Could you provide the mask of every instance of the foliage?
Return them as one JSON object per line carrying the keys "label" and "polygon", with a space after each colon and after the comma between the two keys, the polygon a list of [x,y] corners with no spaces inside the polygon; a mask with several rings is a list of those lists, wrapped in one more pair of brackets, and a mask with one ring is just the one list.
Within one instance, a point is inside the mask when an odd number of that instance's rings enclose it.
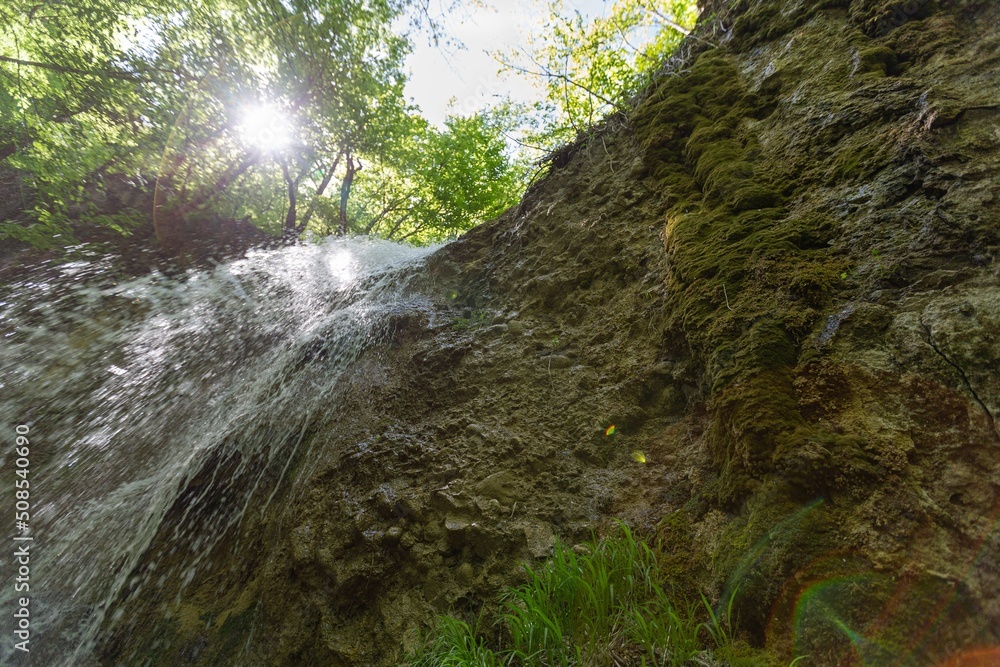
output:
{"label": "foliage", "polygon": [[629,98],[646,85],[657,68],[676,48],[693,26],[697,15],[695,2],[691,0],[615,0],[603,15],[588,21],[579,11],[567,14],[562,0],[549,0],[549,13],[543,33],[544,39],[535,39],[528,52],[500,55],[501,62],[507,70],[540,79],[546,88],[546,101],[535,106],[533,112],[547,117],[548,121],[542,131],[528,132],[528,142],[551,147],[568,141],[612,112],[625,108]]}
{"label": "foliage", "polygon": [[617,535],[575,550],[558,544],[551,559],[539,569],[526,567],[528,582],[507,592],[501,600],[500,647],[491,647],[481,629],[450,617],[441,617],[435,634],[411,660],[412,665],[544,665],[635,664],[669,666],[681,666],[710,649],[718,654],[741,655],[741,665],[770,665],[768,656],[750,649],[735,640],[732,613],[735,590],[718,613],[702,595],[701,604],[674,601],[660,582],[656,552],[622,524]]}
{"label": "foliage", "polygon": [[443,129],[434,128],[418,117],[410,120],[415,127],[364,171],[357,184],[359,196],[353,200],[352,216],[355,232],[388,238],[421,242],[436,241],[455,236],[469,227],[494,217],[514,203],[521,192],[525,169],[509,156],[500,121],[485,112],[469,116],[448,118]]}
{"label": "foliage", "polygon": [[[0,236],[41,244],[69,242],[70,223],[81,221],[125,231],[142,216],[152,214],[161,241],[177,231],[177,219],[206,213],[253,220],[269,232],[298,235],[311,225],[319,231],[360,231],[419,240],[451,236],[504,209],[520,183],[514,165],[506,158],[496,124],[485,115],[452,119],[441,132],[429,127],[404,100],[403,60],[409,49],[408,35],[397,31],[403,13],[427,0],[148,0],[91,0],[44,4],[9,0],[0,10],[0,142],[0,164],[18,172],[27,211],[17,219],[0,221]],[[269,109],[261,131],[287,134],[287,142],[271,146],[246,136],[247,115]],[[418,210],[407,218],[377,215],[391,201],[415,202]],[[144,192],[138,211],[121,201],[128,190]]]}
{"label": "foliage", "polygon": [[129,110],[143,103],[135,82],[147,72],[121,60],[122,51],[115,38],[124,34],[135,17],[124,4],[119,2],[34,5],[17,1],[0,6],[0,24],[6,27],[0,35],[0,149],[0,158],[8,158],[8,164],[28,174],[30,185],[40,199],[52,201],[50,206],[38,211],[37,222],[42,229],[13,229],[5,223],[0,234],[29,241],[54,236],[63,230],[69,202],[83,194],[83,177],[100,170],[120,148],[132,142],[131,131],[140,121]]}

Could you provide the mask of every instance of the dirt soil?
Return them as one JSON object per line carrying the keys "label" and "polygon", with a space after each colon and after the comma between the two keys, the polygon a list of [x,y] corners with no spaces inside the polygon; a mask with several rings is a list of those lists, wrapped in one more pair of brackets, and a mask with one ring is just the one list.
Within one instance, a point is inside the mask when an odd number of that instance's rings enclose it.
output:
{"label": "dirt soil", "polygon": [[815,665],[938,665],[972,647],[1000,645],[1000,430],[1000,303],[997,201],[1000,187],[1000,6],[971,0],[737,0],[708,10],[699,29],[633,108],[562,152],[520,205],[433,255],[420,287],[435,306],[398,314],[392,346],[365,356],[340,396],[308,428],[309,450],[283,505],[220,546],[180,596],[167,581],[161,598],[135,602],[102,647],[103,664],[212,665],[388,665],[398,663],[438,612],[472,613],[522,575],[521,564],[547,557],[556,538],[574,545],[624,519],[665,546],[664,573],[679,589],[719,596],[739,585],[736,606],[743,633],[785,659],[808,653]]}

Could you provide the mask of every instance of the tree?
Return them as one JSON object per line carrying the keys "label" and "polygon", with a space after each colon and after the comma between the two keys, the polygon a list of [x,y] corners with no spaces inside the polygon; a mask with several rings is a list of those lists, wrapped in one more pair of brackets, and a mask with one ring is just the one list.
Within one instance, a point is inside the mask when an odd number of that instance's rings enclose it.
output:
{"label": "tree", "polygon": [[570,140],[612,112],[625,108],[630,97],[640,90],[667,56],[674,51],[693,26],[698,15],[694,0],[616,0],[604,15],[588,21],[578,10],[567,16],[562,0],[550,0],[543,40],[535,37],[529,50],[498,55],[501,64],[507,71],[543,80],[547,99],[534,107],[533,112],[548,119],[540,131],[528,131],[528,143],[550,148]]}
{"label": "tree", "polygon": [[[482,124],[436,136],[404,100],[403,60],[410,46],[406,35],[393,31],[406,8],[423,8],[416,16],[429,16],[423,0],[203,0],[192,5],[175,0],[89,0],[41,5],[17,0],[0,10],[0,18],[8,27],[0,38],[0,161],[17,172],[27,194],[22,216],[0,222],[0,235],[41,244],[67,241],[74,223],[98,224],[124,231],[151,214],[157,236],[164,244],[184,234],[187,218],[208,215],[248,218],[270,233],[298,237],[323,214],[323,228],[340,233],[359,230],[419,238],[422,234],[441,235],[470,225],[484,210],[495,211],[500,190],[509,201],[509,177],[500,189],[488,185],[497,165],[510,168]],[[447,170],[422,169],[427,157],[402,146],[430,148],[444,166],[444,135],[457,142],[448,151],[478,140],[482,159],[453,158],[485,188],[489,202],[467,190],[469,216],[460,221],[462,207],[444,195],[461,189],[458,181],[437,188],[438,225],[426,214],[416,232],[404,221],[389,227],[356,216],[375,207],[354,195],[401,197],[401,192],[376,192],[364,182],[410,191],[411,179],[450,175]],[[150,193],[142,202],[143,209],[109,204],[111,191],[124,185]],[[281,132],[283,141],[256,141],[246,126],[256,123],[266,132]],[[329,227],[330,191],[339,179],[337,226]]]}
{"label": "tree", "polygon": [[487,112],[472,115],[448,117],[442,130],[432,127],[419,117],[411,116],[409,129],[372,163],[358,183],[360,194],[352,208],[353,230],[359,233],[380,235],[386,238],[424,242],[453,237],[474,225],[496,216],[516,201],[523,188],[525,168],[510,155],[500,118]]}
{"label": "tree", "polygon": [[[277,18],[274,38],[280,58],[277,65],[274,87],[284,92],[295,112],[294,116],[300,143],[298,150],[281,157],[283,175],[289,198],[284,226],[285,234],[298,235],[307,227],[316,206],[315,200],[324,194],[340,165],[345,166],[341,187],[342,212],[341,233],[346,233],[346,205],[355,175],[361,168],[360,155],[379,150],[386,139],[387,129],[397,125],[404,114],[402,62],[408,48],[406,40],[390,32],[391,21],[398,15],[398,6],[383,2],[320,2],[299,0],[288,4],[274,2],[273,13]],[[298,196],[299,186],[309,186],[302,200]]]}
{"label": "tree", "polygon": [[0,157],[24,176],[23,189],[47,204],[35,211],[34,227],[2,223],[0,235],[38,242],[59,235],[71,203],[82,195],[85,177],[100,173],[122,155],[124,147],[134,148],[135,136],[147,130],[146,121],[135,111],[149,105],[149,98],[144,98],[141,83],[174,75],[148,67],[143,60],[130,58],[118,41],[136,22],[137,16],[132,7],[123,2],[33,4],[15,1],[0,8],[0,24],[5,26],[0,39]]}

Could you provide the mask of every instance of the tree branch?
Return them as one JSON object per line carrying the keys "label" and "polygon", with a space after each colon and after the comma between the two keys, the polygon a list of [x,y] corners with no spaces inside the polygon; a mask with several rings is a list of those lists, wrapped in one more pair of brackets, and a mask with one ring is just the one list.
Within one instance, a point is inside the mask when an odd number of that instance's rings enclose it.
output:
{"label": "tree branch", "polygon": [[390,201],[371,222],[365,227],[365,235],[370,234],[382,221],[390,213],[400,210],[403,203],[409,198],[409,194],[405,194]]}
{"label": "tree branch", "polygon": [[386,239],[392,239],[395,233],[400,229],[404,222],[405,222],[412,217],[412,209],[407,214],[403,216],[398,220],[397,220],[393,226],[385,236]]}
{"label": "tree branch", "polygon": [[406,234],[398,238],[397,240],[402,241],[417,233],[423,229],[423,223],[419,223],[413,230]]}
{"label": "tree branch", "polygon": [[654,8],[648,7],[644,5],[640,5],[640,8],[658,17],[667,27],[680,33],[684,36],[689,35],[691,31],[685,28],[660,12]]}
{"label": "tree branch", "polygon": [[297,202],[297,187],[302,175],[292,180],[288,167],[287,161],[283,160],[281,165],[284,179],[286,183],[288,196],[289,206],[284,225],[284,233],[290,235],[297,232],[296,226]]}
{"label": "tree branch", "polygon": [[135,82],[142,80],[138,74],[131,72],[125,72],[118,70],[88,70],[48,63],[18,59],[5,56],[0,56],[0,61],[7,62],[23,66],[35,67],[68,74],[76,74],[88,76],[95,76]]}
{"label": "tree branch", "polygon": [[219,178],[213,187],[207,188],[190,202],[181,206],[181,214],[186,213],[194,210],[206,203],[224,189],[237,178],[242,175],[252,166],[256,163],[258,158],[254,155],[250,155],[241,162],[227,169]]}
{"label": "tree branch", "polygon": [[531,58],[532,62],[542,70],[540,71],[534,71],[527,68],[512,64],[500,59],[499,62],[506,67],[524,74],[561,80],[567,83],[577,87],[604,103],[612,107],[617,109],[620,105],[601,95],[593,91],[576,81],[566,74],[554,72],[547,67],[538,62],[533,58]]}
{"label": "tree branch", "polygon": [[300,234],[304,231],[315,210],[316,201],[322,196],[325,190],[331,181],[338,166],[343,153],[338,154],[332,165],[324,174],[315,194],[295,231]]}

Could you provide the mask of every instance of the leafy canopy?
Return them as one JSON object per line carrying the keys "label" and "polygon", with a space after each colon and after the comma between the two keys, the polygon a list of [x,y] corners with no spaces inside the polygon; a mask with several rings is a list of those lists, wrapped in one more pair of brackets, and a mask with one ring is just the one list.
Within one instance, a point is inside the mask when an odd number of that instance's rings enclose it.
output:
{"label": "leafy canopy", "polygon": [[[16,191],[0,189],[0,211],[17,211],[0,221],[0,236],[39,244],[66,244],[80,222],[124,231],[151,217],[158,237],[165,242],[182,233],[187,217],[249,218],[270,233],[296,235],[306,231],[366,232],[422,240],[451,236],[512,203],[520,186],[516,168],[504,151],[499,127],[485,115],[451,119],[441,131],[430,127],[404,99],[403,61],[410,47],[409,34],[398,31],[403,15],[428,16],[426,0],[107,0],[46,3],[5,0],[0,11],[0,125],[0,177],[17,184]],[[414,203],[407,215],[394,209],[378,217],[389,201]],[[270,141],[255,140],[255,135],[268,134]]]}
{"label": "leafy canopy", "polygon": [[71,3],[0,0],[0,141],[0,236],[42,245],[70,243],[73,230],[88,225],[126,232],[151,218],[157,237],[166,244],[184,235],[185,221],[192,218],[248,219],[273,235],[363,233],[420,242],[452,237],[514,203],[526,180],[525,160],[513,158],[507,136],[516,124],[525,129],[526,142],[551,149],[576,137],[610,113],[624,108],[694,24],[695,8],[691,0],[615,0],[594,20],[566,10],[562,0],[550,0],[545,25],[528,50],[502,59],[508,69],[538,77],[544,84],[545,100],[529,110],[511,103],[468,116],[450,118],[441,129],[428,124],[404,98],[404,61],[416,28],[439,28],[429,20],[400,32],[404,17],[430,17],[428,0],[77,0]]}

